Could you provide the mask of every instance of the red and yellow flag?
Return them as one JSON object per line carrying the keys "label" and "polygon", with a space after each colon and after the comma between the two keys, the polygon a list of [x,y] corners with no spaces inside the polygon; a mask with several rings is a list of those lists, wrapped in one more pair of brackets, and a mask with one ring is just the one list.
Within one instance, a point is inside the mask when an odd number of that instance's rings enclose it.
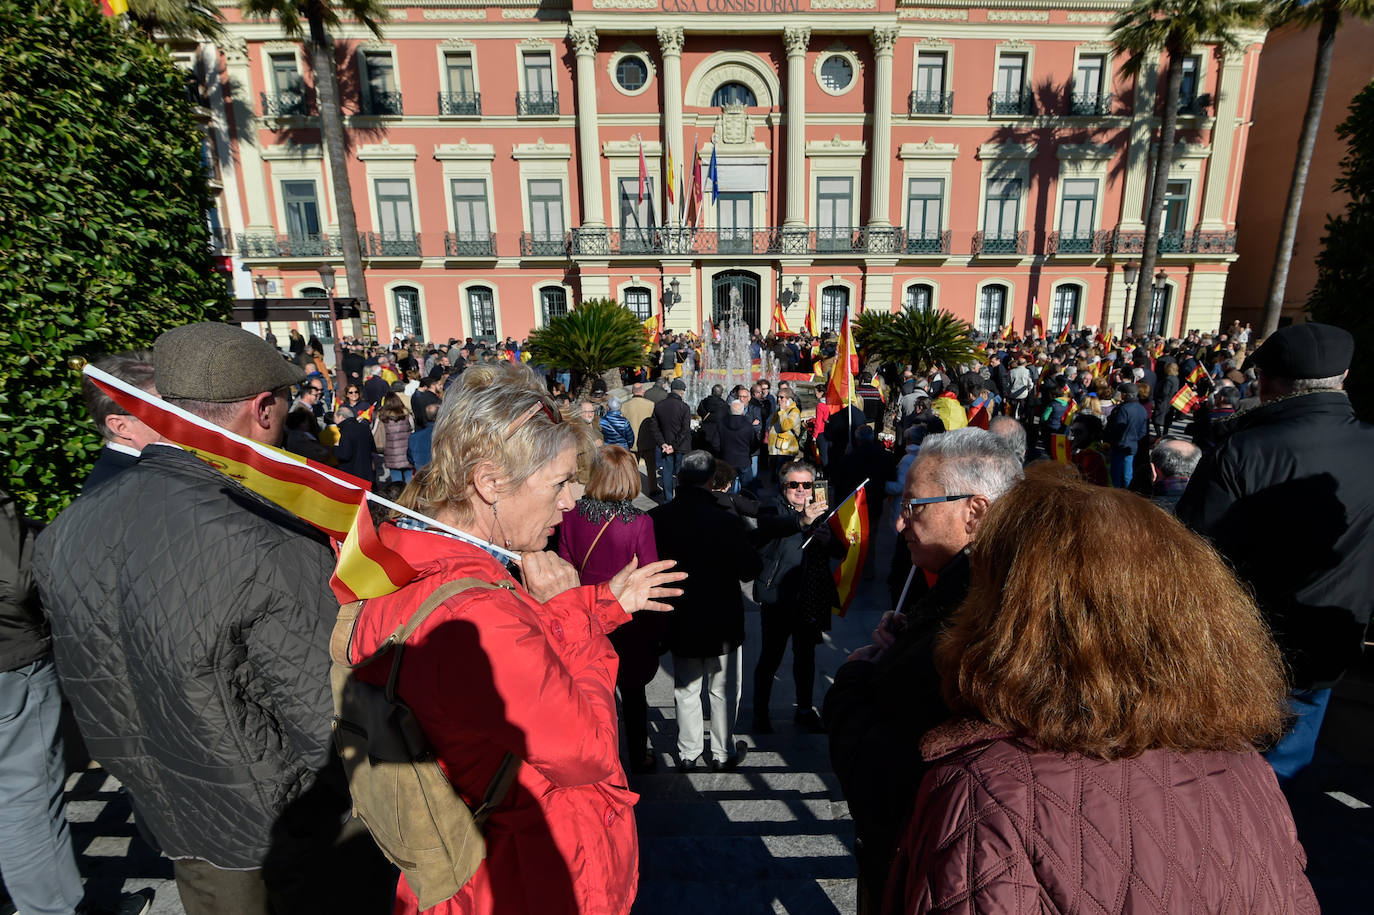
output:
{"label": "red and yellow flag", "polygon": [[1112,330],[1108,328],[1102,338],[1102,350],[1104,355],[1110,352],[1114,344],[1114,336]]}
{"label": "red and yellow flag", "polygon": [[1171,407],[1185,414],[1191,413],[1201,402],[1193,388],[1185,383],[1170,402]]}
{"label": "red and yellow flag", "polygon": [[120,406],[155,430],[166,440],[185,449],[220,472],[320,529],[334,541],[339,558],[331,584],[341,604],[393,592],[416,577],[416,570],[398,554],[381,543],[368,511],[366,489],[343,474],[303,457],[241,437],[130,386],[88,364],[83,372]]}
{"label": "red and yellow flag", "polygon": [[781,302],[775,302],[772,315],[773,332],[790,335],[793,334],[786,321],[784,311]]}
{"label": "red and yellow flag", "polygon": [[376,404],[369,404],[366,408],[357,411],[356,415],[356,419],[361,422],[371,422],[375,413]]}
{"label": "red and yellow flag", "polygon": [[1040,311],[1038,307],[1038,297],[1034,297],[1032,304],[1032,325],[1038,337],[1044,338],[1044,325]]}
{"label": "red and yellow flag", "polygon": [[1199,380],[1204,376],[1204,372],[1200,363],[1195,362],[1193,367],[1186,375],[1185,380],[1191,384],[1196,385]]}
{"label": "red and yellow flag", "polygon": [[828,522],[833,535],[847,544],[846,554],[834,574],[835,582],[840,599],[839,616],[844,616],[858,590],[865,562],[869,536],[867,499],[864,485],[860,485],[834,512]]}
{"label": "red and yellow flag", "polygon": [[1072,422],[1076,414],[1080,409],[1076,399],[1070,397],[1068,401],[1068,405],[1064,414],[1062,422],[1065,427],[1068,427]]}
{"label": "red and yellow flag", "polygon": [[1062,344],[1067,342],[1069,335],[1069,325],[1066,323],[1058,334],[1057,343]]}
{"label": "red and yellow flag", "polygon": [[642,323],[650,346],[655,347],[659,345],[660,341],[660,334],[659,319],[657,315],[652,315]]}
{"label": "red and yellow flag", "polygon": [[817,309],[817,304],[813,296],[808,302],[804,326],[804,332],[809,336],[815,337],[818,333],[819,323]]}
{"label": "red and yellow flag", "polygon": [[1050,441],[1051,447],[1050,452],[1050,456],[1053,461],[1067,464],[1071,463],[1071,454],[1069,438],[1067,434],[1059,433],[1051,434]]}
{"label": "red and yellow flag", "polygon": [[848,312],[842,321],[835,357],[826,386],[826,400],[835,405],[849,405],[852,401],[854,393],[854,380],[851,366],[857,362],[857,355],[854,348]]}
{"label": "red and yellow flag", "polygon": [[105,16],[117,16],[122,15],[128,12],[128,4],[127,0],[98,0],[98,5]]}

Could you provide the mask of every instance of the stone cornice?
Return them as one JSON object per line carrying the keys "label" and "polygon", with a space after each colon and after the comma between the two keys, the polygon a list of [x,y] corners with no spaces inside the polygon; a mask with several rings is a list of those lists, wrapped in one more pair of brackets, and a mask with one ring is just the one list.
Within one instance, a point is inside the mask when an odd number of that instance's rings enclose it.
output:
{"label": "stone cornice", "polygon": [[356,158],[361,161],[374,160],[417,160],[416,146],[409,144],[393,145],[385,141],[385,143],[365,145],[359,148],[356,153]]}
{"label": "stone cornice", "polygon": [[434,153],[434,158],[441,161],[448,160],[471,160],[478,159],[493,160],[495,156],[495,147],[490,144],[470,144],[464,136],[457,144],[440,144],[435,146]]}
{"label": "stone cornice", "polygon": [[512,158],[519,160],[526,159],[557,159],[566,160],[571,158],[571,146],[567,144],[552,144],[546,143],[542,136],[535,143],[519,144],[514,144],[512,150]]}
{"label": "stone cornice", "polygon": [[318,144],[297,145],[293,144],[277,144],[262,148],[261,157],[267,161],[282,161],[323,159],[323,147]]}
{"label": "stone cornice", "polygon": [[956,144],[935,143],[933,136],[923,143],[903,143],[899,150],[898,157],[902,159],[953,159],[958,157],[960,147]]}
{"label": "stone cornice", "polygon": [[829,140],[808,142],[805,147],[806,156],[810,158],[831,157],[855,158],[865,155],[867,151],[867,144],[861,140],[844,140],[838,134]]}
{"label": "stone cornice", "polygon": [[1037,145],[1033,142],[1025,143],[985,143],[980,146],[978,152],[978,159],[983,160],[1034,159],[1038,153]]}

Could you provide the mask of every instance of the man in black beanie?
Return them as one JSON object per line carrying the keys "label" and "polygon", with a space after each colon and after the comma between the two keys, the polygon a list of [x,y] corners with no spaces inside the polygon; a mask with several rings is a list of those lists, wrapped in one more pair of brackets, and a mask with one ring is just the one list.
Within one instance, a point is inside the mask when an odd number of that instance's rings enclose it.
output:
{"label": "man in black beanie", "polygon": [[1342,385],[1354,351],[1353,336],[1339,327],[1307,322],[1283,328],[1271,335],[1245,364],[1257,370],[1261,405],[1214,426],[1215,450],[1203,458],[1176,508],[1179,519],[1211,540],[1253,590],[1292,671],[1291,709],[1296,718],[1289,732],[1266,756],[1282,783],[1310,764],[1333,685],[1360,656],[1374,600],[1374,480],[1368,471],[1374,450],[1374,427],[1357,420]]}

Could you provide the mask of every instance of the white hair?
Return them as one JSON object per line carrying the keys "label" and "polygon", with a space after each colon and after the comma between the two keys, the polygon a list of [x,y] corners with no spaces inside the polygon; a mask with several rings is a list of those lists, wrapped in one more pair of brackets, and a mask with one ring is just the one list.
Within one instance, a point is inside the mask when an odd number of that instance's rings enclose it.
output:
{"label": "white hair", "polygon": [[928,436],[923,439],[916,461],[938,460],[933,476],[947,495],[972,494],[995,500],[1024,477],[1021,462],[1003,437],[978,428],[969,427]]}

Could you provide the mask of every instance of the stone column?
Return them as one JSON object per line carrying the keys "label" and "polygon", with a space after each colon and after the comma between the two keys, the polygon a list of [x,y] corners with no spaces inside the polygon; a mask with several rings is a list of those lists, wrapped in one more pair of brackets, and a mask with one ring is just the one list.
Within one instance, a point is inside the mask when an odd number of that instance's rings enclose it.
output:
{"label": "stone column", "polygon": [[678,214],[681,201],[676,199],[683,189],[676,184],[676,175],[668,173],[668,162],[671,158],[675,169],[680,171],[684,168],[682,139],[683,135],[683,97],[681,69],[681,58],[684,41],[684,30],[680,27],[663,27],[656,30],[663,61],[662,87],[663,99],[663,166],[667,183],[660,191],[660,198],[667,204],[667,186],[672,186],[675,202],[664,223],[671,228],[678,224]]}
{"label": "stone column", "polygon": [[784,41],[787,57],[787,133],[785,166],[787,172],[784,227],[803,227],[807,226],[806,207],[805,153],[805,119],[806,55],[811,35],[811,28],[801,27],[784,28]]}
{"label": "stone column", "polygon": [[893,96],[893,64],[894,48],[899,30],[895,27],[875,28],[870,37],[875,51],[875,59],[872,156],[870,176],[870,217],[867,225],[881,227],[890,226],[891,129]]}
{"label": "stone column", "polygon": [[1236,137],[1239,132],[1241,121],[1238,116],[1238,110],[1244,54],[1219,49],[1220,65],[1214,126],[1212,134],[1211,153],[1207,163],[1207,178],[1201,213],[1201,231],[1216,232],[1226,231],[1226,192],[1232,170],[1232,160]]}
{"label": "stone column", "polygon": [[[243,173],[247,216],[245,230],[251,234],[275,234],[277,230],[269,208],[266,191],[266,177],[257,134],[257,125],[262,122],[256,118],[249,118],[246,124],[241,120],[236,124],[237,138],[236,150]],[[255,96],[246,40],[240,37],[228,38],[224,48],[227,76],[237,95],[250,107]]]}
{"label": "stone column", "polygon": [[595,57],[598,46],[598,36],[595,28],[572,29],[570,36],[576,54],[576,120],[579,143],[580,177],[583,205],[583,228],[605,228],[604,205],[600,157],[595,74]]}
{"label": "stone column", "polygon": [[1148,63],[1136,78],[1136,87],[1127,153],[1127,170],[1119,229],[1123,231],[1144,232],[1144,211],[1146,190],[1149,183],[1154,137],[1154,111],[1158,78],[1158,66]]}

